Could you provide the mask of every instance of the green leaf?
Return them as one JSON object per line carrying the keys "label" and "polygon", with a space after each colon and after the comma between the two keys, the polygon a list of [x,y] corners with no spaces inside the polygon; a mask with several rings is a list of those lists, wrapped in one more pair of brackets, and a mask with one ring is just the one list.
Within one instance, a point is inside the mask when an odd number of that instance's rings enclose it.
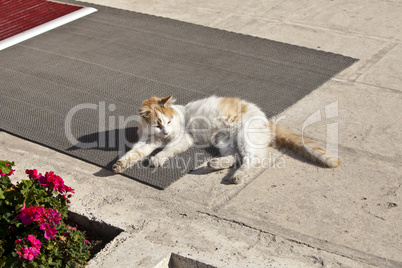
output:
{"label": "green leaf", "polygon": [[[45,188],[36,180],[23,180],[15,185],[10,180],[7,176],[3,176],[0,181],[0,268],[7,267],[55,267],[83,267],[86,263],[90,256],[87,243],[85,245],[85,238],[80,231],[69,230],[64,221],[68,219],[68,206],[65,198],[61,194]],[[58,234],[60,238],[51,241],[43,238],[43,231],[39,229],[36,223],[24,225],[17,217],[24,203],[28,206],[41,206],[56,209],[60,212],[63,220],[57,227]],[[36,238],[41,240],[42,246],[41,254],[31,262],[24,260],[19,261],[15,249],[14,240],[26,238],[28,234],[33,234]],[[0,168],[4,172],[9,172],[14,163],[7,161],[0,161]],[[70,235],[62,236],[68,229],[70,232]]]}
{"label": "green leaf", "polygon": [[9,173],[14,165],[14,162],[7,161],[1,160],[0,161],[0,168],[3,172],[4,173]]}

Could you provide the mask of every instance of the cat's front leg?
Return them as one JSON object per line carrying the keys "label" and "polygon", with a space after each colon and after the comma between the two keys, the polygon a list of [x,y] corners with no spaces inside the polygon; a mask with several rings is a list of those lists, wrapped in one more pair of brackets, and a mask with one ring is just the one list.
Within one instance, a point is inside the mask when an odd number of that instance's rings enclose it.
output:
{"label": "cat's front leg", "polygon": [[157,148],[160,146],[156,144],[139,143],[134,146],[134,148],[129,151],[122,157],[118,160],[116,162],[113,166],[112,169],[115,173],[121,173],[125,170],[139,161],[143,159],[150,154]]}
{"label": "cat's front leg", "polygon": [[123,157],[116,161],[116,162],[112,167],[113,172],[116,173],[121,173],[132,165],[133,165],[137,162],[142,158],[142,155],[140,151],[136,150],[137,151],[134,151],[129,154],[124,155]]}
{"label": "cat's front leg", "polygon": [[174,156],[174,154],[167,152],[162,152],[162,151],[156,155],[151,157],[150,160],[150,165],[154,167],[164,166],[162,165],[167,161]]}
{"label": "cat's front leg", "polygon": [[190,148],[193,144],[193,139],[188,135],[184,135],[182,139],[178,142],[174,141],[170,143],[161,151],[150,159],[150,165],[156,167],[161,166],[171,158],[178,154],[183,152]]}

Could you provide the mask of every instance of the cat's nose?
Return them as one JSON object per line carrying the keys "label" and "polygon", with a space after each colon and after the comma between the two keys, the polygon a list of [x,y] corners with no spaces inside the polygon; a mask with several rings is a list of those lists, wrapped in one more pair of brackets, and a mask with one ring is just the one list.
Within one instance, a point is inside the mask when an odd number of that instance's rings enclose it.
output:
{"label": "cat's nose", "polygon": [[164,131],[163,133],[165,136],[169,135],[169,132]]}

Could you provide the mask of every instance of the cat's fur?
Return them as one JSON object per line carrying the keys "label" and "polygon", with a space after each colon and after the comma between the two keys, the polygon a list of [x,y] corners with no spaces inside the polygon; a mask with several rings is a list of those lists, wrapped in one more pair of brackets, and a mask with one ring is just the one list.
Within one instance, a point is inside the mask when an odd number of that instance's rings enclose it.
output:
{"label": "cat's fur", "polygon": [[271,146],[286,147],[311,160],[325,167],[337,167],[340,163],[337,158],[329,155],[314,141],[292,133],[268,120],[262,110],[252,103],[236,98],[213,96],[191,102],[186,105],[175,105],[172,95],[164,98],[153,97],[145,101],[138,111],[141,118],[140,141],[113,165],[113,171],[119,173],[151,154],[156,148],[164,147],[161,151],[150,159],[151,165],[160,166],[170,158],[186,150],[192,146],[213,145],[219,149],[221,155],[208,161],[208,166],[214,170],[232,167],[236,162],[235,154],[240,155],[240,167],[236,171],[231,179],[231,183],[239,183],[258,172],[262,166],[262,160],[268,156],[269,151]]}

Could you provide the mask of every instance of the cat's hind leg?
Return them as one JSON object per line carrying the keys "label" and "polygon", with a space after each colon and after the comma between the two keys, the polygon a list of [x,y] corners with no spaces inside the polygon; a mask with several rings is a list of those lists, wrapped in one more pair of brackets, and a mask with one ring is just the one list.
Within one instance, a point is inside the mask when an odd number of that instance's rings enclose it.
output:
{"label": "cat's hind leg", "polygon": [[271,147],[265,148],[248,150],[247,154],[242,156],[241,166],[236,171],[230,179],[229,181],[234,184],[239,184],[247,181],[255,177],[261,172],[266,169],[272,166],[277,160],[277,151]]}
{"label": "cat's hind leg", "polygon": [[242,164],[239,169],[236,170],[236,171],[230,179],[229,181],[234,184],[240,184],[257,175],[261,170],[261,164],[259,160],[259,156],[247,156],[242,158]]}
{"label": "cat's hind leg", "polygon": [[248,140],[244,139],[244,136],[240,137],[240,141],[237,150],[241,157],[241,166],[236,171],[231,178],[230,182],[234,184],[239,184],[249,180],[257,175],[261,172],[264,167],[268,167],[267,163],[270,159],[269,154],[271,147],[269,147],[269,132],[267,131],[265,132],[260,132],[250,133],[255,135],[249,135],[249,133],[246,133]]}
{"label": "cat's hind leg", "polygon": [[261,170],[260,168],[255,166],[251,167],[250,166],[242,165],[234,174],[230,179],[230,183],[236,184],[240,184],[243,183],[249,179],[250,179],[258,174]]}
{"label": "cat's hind leg", "polygon": [[217,170],[226,169],[233,167],[236,162],[235,153],[235,152],[234,148],[230,145],[223,144],[223,142],[217,144],[220,152],[220,157],[215,157],[209,160],[208,163],[208,167],[213,170]]}

